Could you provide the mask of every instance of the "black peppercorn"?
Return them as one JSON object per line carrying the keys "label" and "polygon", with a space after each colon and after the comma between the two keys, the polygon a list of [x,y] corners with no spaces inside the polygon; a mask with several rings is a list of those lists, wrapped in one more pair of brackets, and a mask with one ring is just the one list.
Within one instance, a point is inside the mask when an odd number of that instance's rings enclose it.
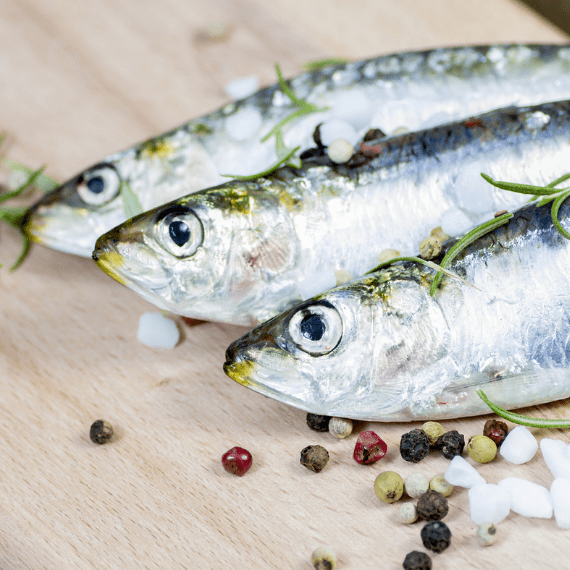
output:
{"label": "black peppercorn", "polygon": [[91,441],[98,444],[102,444],[106,443],[110,440],[113,435],[113,429],[110,423],[106,421],[102,420],[97,420],[90,426],[90,437]]}
{"label": "black peppercorn", "polygon": [[307,413],[306,421],[309,428],[315,431],[324,432],[329,431],[329,422],[332,416],[319,415],[317,414]]}
{"label": "black peppercorn", "polygon": [[507,425],[503,422],[496,420],[487,420],[484,426],[483,434],[493,440],[498,448],[502,443],[507,435],[509,430]]}
{"label": "black peppercorn", "polygon": [[403,564],[404,570],[432,570],[432,565],[430,557],[425,553],[417,551],[412,551],[406,555]]}
{"label": "black peppercorn", "polygon": [[300,463],[309,469],[317,473],[323,470],[329,459],[328,451],[323,447],[319,445],[313,445],[305,448],[301,451],[300,459]]}
{"label": "black peppercorn", "polygon": [[425,432],[419,429],[415,429],[402,435],[400,445],[400,452],[403,459],[407,461],[416,463],[422,460],[427,454],[429,450],[429,439]]}
{"label": "black peppercorn", "polygon": [[455,430],[444,433],[437,441],[435,447],[441,450],[445,458],[452,459],[457,455],[462,455],[465,445],[464,436]]}
{"label": "black peppercorn", "polygon": [[434,552],[440,553],[449,546],[451,541],[451,533],[447,525],[440,521],[430,521],[421,529],[421,536],[424,547]]}
{"label": "black peppercorn", "polygon": [[448,512],[448,503],[446,498],[440,493],[429,489],[428,491],[421,495],[418,501],[416,509],[417,509],[417,514],[424,520],[440,520],[445,517]]}

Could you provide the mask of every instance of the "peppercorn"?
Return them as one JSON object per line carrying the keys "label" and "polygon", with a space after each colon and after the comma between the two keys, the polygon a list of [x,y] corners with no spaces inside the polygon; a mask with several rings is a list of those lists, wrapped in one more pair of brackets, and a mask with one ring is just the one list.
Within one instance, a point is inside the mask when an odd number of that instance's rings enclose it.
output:
{"label": "peppercorn", "polygon": [[332,548],[327,546],[323,546],[316,549],[312,554],[312,564],[316,570],[334,570],[336,567],[337,558],[335,553]]}
{"label": "peppercorn", "polygon": [[485,546],[490,546],[495,542],[497,537],[495,524],[491,523],[484,523],[479,526],[477,531],[477,535],[478,539],[480,545]]}
{"label": "peppercorn", "polygon": [[370,128],[365,134],[363,138],[363,142],[367,142],[378,139],[386,137],[386,135],[381,129],[377,128]]}
{"label": "peppercorn", "polygon": [[443,434],[437,441],[435,447],[441,450],[445,458],[450,459],[457,455],[462,455],[465,445],[464,436],[455,430],[451,430]]}
{"label": "peppercorn", "polygon": [[449,483],[445,478],[444,475],[436,475],[430,482],[429,487],[431,490],[439,492],[442,496],[447,497],[453,492],[454,486]]}
{"label": "peppercorn", "polygon": [[343,439],[347,437],[352,433],[353,425],[352,420],[343,418],[332,417],[329,422],[328,428],[331,435],[340,439]]}
{"label": "peppercorn", "polygon": [[353,454],[353,458],[357,463],[369,465],[376,462],[384,457],[387,451],[387,445],[374,431],[364,431],[359,434]]}
{"label": "peppercorn", "polygon": [[410,462],[419,462],[426,456],[429,450],[429,440],[427,435],[420,429],[415,429],[402,435],[400,445],[400,452],[403,459]]}
{"label": "peppercorn", "polygon": [[451,533],[447,525],[439,520],[429,522],[421,529],[421,537],[424,547],[434,552],[440,553],[449,546],[451,541]]}
{"label": "peppercorn", "polygon": [[99,444],[105,444],[112,438],[113,434],[113,429],[110,423],[104,420],[97,420],[90,426],[90,438],[92,442]]}
{"label": "peppercorn", "polygon": [[422,495],[428,490],[429,486],[429,482],[427,478],[423,474],[419,473],[413,473],[405,479],[405,490],[409,497],[414,498],[418,498]]}
{"label": "peppercorn", "polygon": [[430,446],[434,446],[441,435],[445,433],[444,427],[438,422],[428,421],[421,427],[422,431],[427,435],[429,440]]}
{"label": "peppercorn", "polygon": [[317,473],[324,469],[329,460],[329,453],[325,448],[319,445],[306,446],[301,452],[300,457],[300,463],[309,469]]}
{"label": "peppercorn", "polygon": [[412,551],[406,555],[403,564],[404,570],[432,570],[432,565],[430,557],[425,553],[417,551]]}
{"label": "peppercorn", "polygon": [[404,503],[400,506],[398,515],[400,522],[406,524],[410,524],[416,521],[418,517],[416,506],[415,507],[414,503],[408,502],[409,503]]}
{"label": "peppercorn", "polygon": [[442,247],[442,243],[436,236],[430,236],[419,243],[419,251],[420,257],[427,260],[431,260],[435,258],[440,254]]}
{"label": "peppercorn", "polygon": [[418,499],[417,508],[418,516],[425,520],[441,520],[448,514],[448,503],[446,498],[436,491],[428,490]]}
{"label": "peppercorn", "polygon": [[324,432],[328,431],[329,427],[330,416],[307,413],[306,421],[309,428],[315,431]]}
{"label": "peppercorn", "polygon": [[400,475],[392,471],[385,471],[387,472],[380,473],[375,480],[374,487],[375,492],[378,498],[384,502],[391,503],[400,499],[403,493],[404,484]]}
{"label": "peppercorn", "polygon": [[228,472],[242,477],[250,468],[252,464],[252,454],[247,450],[237,446],[230,449],[223,454],[221,459],[224,469]]}
{"label": "peppercorn", "polygon": [[497,446],[492,439],[484,435],[476,435],[478,436],[471,437],[468,442],[467,449],[469,456],[475,461],[479,463],[487,463],[491,461],[496,457],[497,451]]}
{"label": "peppercorn", "polygon": [[500,446],[508,434],[509,430],[507,424],[501,421],[495,420],[487,420],[484,426],[483,430],[483,434],[493,440],[498,447]]}

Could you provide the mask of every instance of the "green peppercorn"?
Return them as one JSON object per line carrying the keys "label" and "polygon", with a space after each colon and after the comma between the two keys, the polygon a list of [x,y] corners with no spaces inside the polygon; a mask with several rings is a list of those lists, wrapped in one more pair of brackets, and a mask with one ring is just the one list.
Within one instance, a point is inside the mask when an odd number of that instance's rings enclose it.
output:
{"label": "green peppercorn", "polygon": [[481,463],[487,463],[491,461],[496,457],[497,451],[497,446],[493,440],[486,436],[482,435],[477,435],[469,439],[467,449],[469,456],[475,461]]}
{"label": "green peppercorn", "polygon": [[424,423],[421,429],[427,435],[429,440],[430,446],[435,446],[437,441],[445,432],[445,428],[438,422],[429,421]]}
{"label": "green peppercorn", "polygon": [[104,420],[97,420],[90,426],[90,438],[92,442],[99,444],[105,444],[112,438],[113,434],[113,429],[110,423]]}
{"label": "green peppercorn", "polygon": [[387,471],[379,474],[375,480],[374,487],[375,492],[378,498],[384,502],[391,503],[400,499],[403,493],[404,487],[404,483],[400,475],[392,471]]}
{"label": "green peppercorn", "polygon": [[312,445],[304,448],[301,452],[300,459],[300,463],[309,469],[317,473],[323,470],[327,463],[328,463],[329,457],[328,451],[323,447],[319,445]]}
{"label": "green peppercorn", "polygon": [[324,546],[316,549],[312,554],[312,563],[315,569],[316,570],[333,570],[336,568],[337,558],[335,553],[330,546]]}
{"label": "green peppercorn", "polygon": [[497,537],[495,524],[491,523],[484,523],[478,527],[477,534],[478,539],[479,543],[483,546],[490,546],[495,542]]}
{"label": "green peppercorn", "polygon": [[449,483],[445,478],[444,475],[437,475],[431,480],[429,485],[430,489],[434,491],[439,492],[442,496],[447,497],[453,492],[454,486]]}

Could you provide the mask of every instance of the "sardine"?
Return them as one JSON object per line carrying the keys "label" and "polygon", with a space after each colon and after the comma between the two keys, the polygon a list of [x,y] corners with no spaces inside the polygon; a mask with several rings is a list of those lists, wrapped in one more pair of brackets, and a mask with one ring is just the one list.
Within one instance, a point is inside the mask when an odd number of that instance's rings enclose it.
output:
{"label": "sardine", "polygon": [[[509,223],[488,234],[463,251],[448,268],[477,288],[446,277],[432,298],[429,291],[435,271],[413,263],[395,265],[326,292],[266,322],[233,343],[226,352],[225,372],[234,380],[266,396],[313,413],[378,421],[405,421],[465,417],[490,412],[475,392],[482,388],[492,401],[509,410],[570,397],[570,241],[561,236],[553,225],[549,206],[539,207],[534,203],[519,209]],[[565,230],[570,228],[570,203],[563,204],[559,217]]]}
{"label": "sardine", "polygon": [[[570,47],[555,45],[498,45],[493,46],[450,48],[394,54],[368,60],[334,65],[302,74],[288,82],[296,96],[327,111],[305,115],[283,127],[284,141],[288,148],[309,148],[316,124],[339,118],[350,132],[347,137],[361,139],[369,127],[378,127],[388,134],[401,126],[410,131],[488,111],[511,104],[527,105],[570,97]],[[71,179],[35,205],[29,212],[25,229],[32,239],[55,249],[90,257],[97,237],[130,217],[127,197],[135,196],[145,211],[185,195],[224,182],[223,174],[252,174],[263,171],[276,161],[275,137],[260,142],[277,124],[298,109],[276,84],[152,139],[109,156]]]}
{"label": "sardine", "polygon": [[[264,321],[299,302],[376,267],[381,250],[392,247],[404,255],[414,254],[420,241],[441,223],[449,235],[457,235],[499,210],[519,207],[528,197],[501,191],[487,184],[478,174],[482,171],[497,179],[545,185],[566,171],[570,162],[570,101],[530,107],[509,108],[443,126],[371,142],[365,153],[353,157],[354,163],[335,165],[320,155],[306,161],[302,169],[283,168],[268,177],[249,182],[235,181],[193,194],[136,217],[100,237],[93,255],[101,269],[162,309],[199,319],[249,325]],[[452,219],[454,231],[446,229]]]}

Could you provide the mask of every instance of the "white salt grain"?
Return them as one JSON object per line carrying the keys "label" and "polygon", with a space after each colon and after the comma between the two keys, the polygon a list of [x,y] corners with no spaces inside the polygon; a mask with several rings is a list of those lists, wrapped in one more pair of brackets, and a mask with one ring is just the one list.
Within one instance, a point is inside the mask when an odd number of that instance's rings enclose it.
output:
{"label": "white salt grain", "polygon": [[328,146],[335,140],[341,138],[347,140],[352,145],[356,145],[359,139],[359,137],[354,127],[347,122],[340,119],[333,118],[323,123],[320,128],[321,141],[323,145]]}
{"label": "white salt grain", "polygon": [[257,91],[259,87],[259,78],[254,75],[235,79],[224,86],[224,90],[228,95],[234,99],[241,99],[247,97]]}
{"label": "white salt grain", "polygon": [[354,153],[354,149],[352,144],[345,139],[339,138],[330,143],[327,149],[327,153],[331,161],[338,164],[342,164],[348,162]]}
{"label": "white salt grain", "polygon": [[451,461],[443,477],[451,484],[455,486],[470,488],[480,485],[484,485],[486,482],[484,478],[477,472],[473,466],[460,456],[456,455]]}
{"label": "white salt grain", "polygon": [[507,436],[500,447],[500,454],[509,462],[513,464],[522,464],[531,460],[534,456],[538,448],[538,443],[536,439],[526,427],[522,426],[516,426]]}
{"label": "white salt grain", "polygon": [[510,511],[510,498],[508,493],[497,485],[489,484],[475,486],[468,491],[469,504],[470,508],[470,516],[474,523],[480,525],[484,523],[490,523],[497,524],[504,520],[508,515]]}
{"label": "white salt grain", "polygon": [[259,130],[262,124],[262,119],[261,114],[257,110],[250,108],[244,108],[234,114],[227,117],[225,121],[225,128],[228,136],[236,141],[244,141],[252,138]]}
{"label": "white salt grain", "polygon": [[457,177],[454,186],[456,200],[458,205],[465,210],[474,214],[483,214],[493,209],[495,204],[493,187],[480,176],[480,173],[485,171],[485,165],[482,163],[471,163],[463,168]]}
{"label": "white salt grain", "polygon": [[160,313],[153,312],[141,315],[139,322],[137,337],[141,343],[152,348],[162,348],[173,349],[178,343],[180,336],[179,329],[174,321],[164,316]]}
{"label": "white salt grain", "polygon": [[550,488],[550,492],[553,504],[554,514],[557,525],[561,528],[566,529],[570,529],[570,480],[565,478],[558,478],[553,481]]}
{"label": "white salt grain", "polygon": [[544,438],[540,442],[540,446],[543,457],[548,467],[555,479],[562,478],[570,479],[570,459],[567,454],[568,447],[564,441]]}
{"label": "white salt grain", "polygon": [[510,498],[510,506],[511,510],[525,517],[538,518],[551,518],[553,514],[553,509],[552,500],[548,489],[536,483],[523,479],[515,477],[510,477],[502,480],[498,483],[499,487],[507,492]]}
{"label": "white salt grain", "polygon": [[454,236],[464,233],[472,225],[470,220],[462,211],[457,208],[449,208],[442,216],[439,224],[444,232],[449,235]]}
{"label": "white salt grain", "polygon": [[336,96],[332,103],[332,108],[331,113],[332,117],[340,119],[350,124],[354,129],[359,130],[369,125],[372,119],[374,109],[369,99],[364,93],[357,91],[347,91]]}

